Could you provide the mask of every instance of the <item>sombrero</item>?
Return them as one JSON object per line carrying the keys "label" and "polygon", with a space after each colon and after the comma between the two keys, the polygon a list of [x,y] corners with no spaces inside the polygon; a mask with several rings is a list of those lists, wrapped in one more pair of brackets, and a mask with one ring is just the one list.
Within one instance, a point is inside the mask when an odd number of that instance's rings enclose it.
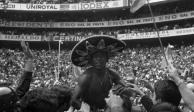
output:
{"label": "sombrero", "polygon": [[114,56],[119,53],[124,49],[126,45],[125,42],[122,41],[117,39],[110,36],[104,35],[96,35],[89,37],[83,40],[76,44],[72,50],[71,55],[71,60],[73,64],[77,66],[84,67],[89,66],[89,60],[90,60],[92,55],[97,52],[102,51],[102,52],[106,52],[109,58]]}

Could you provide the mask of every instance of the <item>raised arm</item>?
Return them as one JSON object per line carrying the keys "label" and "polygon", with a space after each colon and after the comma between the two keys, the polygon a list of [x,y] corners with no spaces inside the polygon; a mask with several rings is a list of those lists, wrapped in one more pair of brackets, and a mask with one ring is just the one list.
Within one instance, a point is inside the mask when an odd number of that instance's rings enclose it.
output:
{"label": "raised arm", "polygon": [[26,44],[23,40],[21,43],[21,46],[25,55],[25,59],[24,62],[25,60],[24,72],[19,81],[18,87],[16,89],[16,93],[20,98],[24,96],[27,91],[29,90],[31,81],[32,79],[33,63],[34,56],[33,55],[33,54],[30,49],[28,44]]}
{"label": "raised arm", "polygon": [[179,77],[176,69],[175,69],[171,63],[169,63],[169,69],[170,75],[168,75],[172,78],[179,88],[179,90],[183,99],[183,100],[188,107],[193,111],[194,111],[194,94],[186,85]]}
{"label": "raised arm", "polygon": [[113,93],[114,92],[110,91],[109,96],[109,98],[105,98],[105,100],[107,104],[110,109],[110,112],[124,112],[123,106],[124,102],[122,98],[118,95],[113,94]]}

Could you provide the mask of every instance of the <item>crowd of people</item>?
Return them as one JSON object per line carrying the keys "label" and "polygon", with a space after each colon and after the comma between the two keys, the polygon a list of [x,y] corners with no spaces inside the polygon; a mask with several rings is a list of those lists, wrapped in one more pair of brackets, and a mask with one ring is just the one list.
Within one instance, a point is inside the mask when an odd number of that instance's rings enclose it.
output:
{"label": "crowd of people", "polygon": [[[159,80],[164,79],[167,77],[163,62],[164,57],[160,47],[152,47],[150,48],[128,48],[122,53],[115,57],[109,60],[108,66],[113,69],[119,72],[119,75],[127,82],[133,80],[139,85],[144,92],[151,93],[146,89],[142,83],[139,83],[139,79],[145,80],[153,84]],[[31,50],[34,54],[35,58],[34,63],[35,67],[34,68],[33,79],[30,88],[32,90],[39,87],[48,88],[52,87],[55,83],[56,75],[58,72],[58,50]],[[1,80],[0,78],[1,83],[5,83],[5,82],[14,87],[16,87],[18,79],[19,79],[22,73],[22,69],[24,66],[24,53],[17,49],[12,50],[10,49],[2,48],[0,51],[0,74]],[[77,83],[77,77],[74,72],[74,67],[71,63],[70,58],[70,50],[65,50],[61,49],[60,69],[60,73],[59,75],[60,79],[60,83],[68,86],[74,88]],[[177,47],[173,49],[174,53],[173,58],[175,67],[181,72],[188,71],[192,68],[192,64],[189,58],[192,54],[194,49],[194,45],[183,45]],[[194,74],[188,74],[188,73],[182,76],[181,76],[186,82],[190,83],[194,81]],[[133,99],[135,105],[139,105],[138,97]]]}
{"label": "crowd of people", "polygon": [[[32,83],[32,88],[41,87],[50,87],[52,83],[53,84],[55,79],[55,75],[56,75],[58,70],[57,66],[58,60],[58,55],[57,51],[54,51],[54,50],[50,52],[45,50],[33,50],[34,54],[37,60],[35,60],[36,65],[34,69],[36,71],[34,75],[35,76],[34,81],[34,83]],[[1,49],[1,82],[6,82],[15,83],[14,86],[17,82],[13,79],[18,79],[19,77],[19,76],[15,74],[17,73],[21,74],[21,69],[22,69],[24,65],[23,58],[24,60],[24,55],[21,51],[17,50],[3,49]],[[66,76],[70,76],[71,77],[68,73],[69,70],[70,72],[70,63],[68,55],[69,55],[69,51],[61,51],[61,57],[62,57],[60,65],[63,66],[60,70],[66,72],[65,75]],[[42,80],[43,77],[46,80]],[[71,82],[67,83],[70,84],[71,84]]]}

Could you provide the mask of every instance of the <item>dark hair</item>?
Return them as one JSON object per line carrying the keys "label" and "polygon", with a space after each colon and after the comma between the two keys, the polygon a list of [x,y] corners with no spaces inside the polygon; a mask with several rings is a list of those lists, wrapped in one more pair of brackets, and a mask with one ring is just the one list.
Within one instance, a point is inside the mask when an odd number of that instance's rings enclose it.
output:
{"label": "dark hair", "polygon": [[131,112],[132,106],[131,100],[129,98],[131,97],[125,98],[127,97],[122,97],[121,95],[121,97],[123,100],[124,101],[123,106],[122,106],[125,112]]}
{"label": "dark hair", "polygon": [[63,111],[64,112],[64,110],[68,110],[70,106],[70,102],[72,95],[72,91],[74,91],[69,88],[70,87],[64,86],[55,86],[51,88],[51,91],[55,92],[57,94],[58,108],[58,112],[59,112],[59,110]]}
{"label": "dark hair", "polygon": [[[37,89],[27,92],[25,96],[24,96],[20,102],[20,104],[22,112],[56,112],[60,110],[64,109],[63,111],[68,109],[70,100],[71,98],[71,94],[69,90],[70,89],[63,89],[55,87],[51,89],[41,88]],[[65,106],[65,108],[61,108],[63,107],[64,104]]]}
{"label": "dark hair", "polygon": [[161,102],[163,103],[159,103],[155,105],[154,105],[150,111],[151,112],[181,112],[179,108],[178,107],[166,102]]}
{"label": "dark hair", "polygon": [[172,104],[176,106],[178,106],[180,102],[181,98],[181,95],[177,85],[172,81],[170,80],[159,80],[159,82],[158,80],[154,86],[156,97],[156,99],[161,99],[163,103],[164,102],[167,102]]}
{"label": "dark hair", "polygon": [[0,98],[0,112],[13,112],[16,106],[16,101],[17,103],[18,98],[16,94],[11,88],[7,87],[8,88],[12,91],[11,92],[6,94],[1,95]]}

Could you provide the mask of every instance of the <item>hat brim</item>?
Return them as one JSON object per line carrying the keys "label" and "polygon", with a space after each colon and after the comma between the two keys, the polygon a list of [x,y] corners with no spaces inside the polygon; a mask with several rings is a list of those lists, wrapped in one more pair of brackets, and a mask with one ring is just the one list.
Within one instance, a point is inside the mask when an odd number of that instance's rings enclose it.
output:
{"label": "hat brim", "polygon": [[[103,51],[108,53],[109,58],[113,56],[114,56],[114,54],[122,51],[126,46],[125,42],[122,41],[117,39],[110,36],[104,35],[96,35],[89,37],[77,43],[72,50],[71,55],[71,60],[74,65],[82,67],[84,66],[88,66],[89,64],[89,60],[92,54],[96,52],[97,51]],[[100,49],[102,48],[98,49],[98,48],[100,41],[104,40],[104,48]],[[88,50],[88,46],[87,43],[91,43],[89,44],[95,47],[95,49],[92,49]]]}

